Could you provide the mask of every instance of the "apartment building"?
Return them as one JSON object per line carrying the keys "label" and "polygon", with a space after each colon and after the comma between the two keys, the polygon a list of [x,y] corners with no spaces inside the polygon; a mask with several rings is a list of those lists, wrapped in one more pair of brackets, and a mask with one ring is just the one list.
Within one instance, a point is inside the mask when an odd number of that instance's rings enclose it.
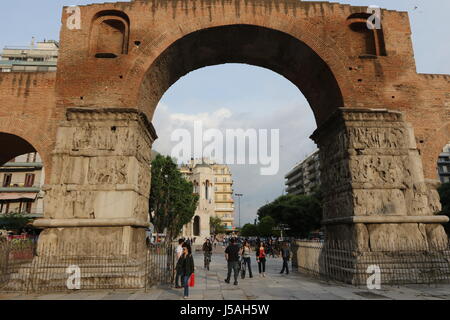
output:
{"label": "apartment building", "polygon": [[285,175],[286,183],[285,181],[287,194],[300,195],[304,195],[302,194],[310,195],[314,190],[320,186],[320,170],[319,151],[317,150],[308,156]]}
{"label": "apartment building", "polygon": [[43,193],[40,188],[44,183],[44,170],[41,158],[37,152],[26,154],[17,157],[11,160],[0,167],[0,181],[2,184],[0,190],[0,214],[11,213],[25,213],[33,218],[41,217],[43,214]]}
{"label": "apartment building", "polygon": [[59,47],[59,42],[52,40],[43,40],[45,41],[35,43],[34,39],[29,46],[6,46],[3,50],[0,56],[0,72],[43,72],[56,71]]}

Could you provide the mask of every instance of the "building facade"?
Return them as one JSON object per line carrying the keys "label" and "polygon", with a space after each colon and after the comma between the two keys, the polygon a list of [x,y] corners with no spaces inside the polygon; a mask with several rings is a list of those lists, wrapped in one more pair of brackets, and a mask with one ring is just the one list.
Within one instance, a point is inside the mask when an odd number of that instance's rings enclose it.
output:
{"label": "building facade", "polygon": [[222,221],[223,226],[225,227],[226,231],[235,231],[234,223],[235,211],[234,211],[233,188],[233,182],[232,175],[230,169],[227,165],[217,164],[212,165],[214,172],[214,179],[215,187],[214,185],[215,199],[215,216],[219,217]]}
{"label": "building facade", "polygon": [[319,151],[317,150],[308,156],[285,175],[286,183],[286,193],[294,195],[310,195],[314,190],[320,186],[320,170]]}
{"label": "building facade", "polygon": [[44,170],[41,158],[38,153],[34,152],[19,156],[11,160],[0,167],[0,181],[2,184],[0,190],[0,214],[15,213],[25,213],[32,218],[42,217],[43,213],[43,193],[40,189],[44,182]]}
{"label": "building facade", "polygon": [[441,183],[445,183],[450,182],[450,144],[447,144],[443,149],[443,151],[439,156],[437,164],[439,178],[441,182]]}
{"label": "building facade", "polygon": [[199,194],[199,203],[192,221],[183,228],[183,236],[188,237],[198,237],[205,238],[210,236],[210,217],[219,217],[222,221],[223,225],[227,231],[234,231],[234,201],[232,197],[233,191],[233,183],[231,171],[228,166],[224,165],[218,164],[208,159],[196,159],[187,164],[181,166],[180,171],[186,179],[192,182],[194,186],[194,193]]}
{"label": "building facade", "polygon": [[0,64],[0,72],[49,72],[56,71],[59,47],[59,42],[51,40],[45,41],[35,43],[33,41],[30,46],[25,46],[21,47],[17,46],[6,46],[1,53]]}

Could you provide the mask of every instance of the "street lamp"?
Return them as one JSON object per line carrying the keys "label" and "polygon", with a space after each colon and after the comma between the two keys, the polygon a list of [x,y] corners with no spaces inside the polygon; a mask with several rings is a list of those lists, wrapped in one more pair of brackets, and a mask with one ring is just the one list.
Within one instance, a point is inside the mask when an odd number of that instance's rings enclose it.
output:
{"label": "street lamp", "polygon": [[238,203],[239,209],[239,230],[241,226],[240,221],[240,200],[243,195],[244,194],[236,193],[235,192],[235,196],[238,197],[238,201],[239,205]]}

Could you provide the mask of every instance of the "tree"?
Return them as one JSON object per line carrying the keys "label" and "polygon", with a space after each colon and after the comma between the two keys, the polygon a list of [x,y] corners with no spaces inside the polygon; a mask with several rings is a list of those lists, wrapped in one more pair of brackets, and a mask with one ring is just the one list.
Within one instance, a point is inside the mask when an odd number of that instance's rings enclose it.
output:
{"label": "tree", "polygon": [[246,224],[242,227],[240,235],[244,237],[259,236],[258,226],[254,224]]}
{"label": "tree", "polygon": [[270,216],[267,216],[263,217],[258,225],[258,233],[260,236],[267,237],[274,235],[276,231],[274,231],[276,224],[275,220]]}
{"label": "tree", "polygon": [[274,220],[276,225],[283,224],[288,225],[290,229],[287,234],[291,236],[307,237],[310,232],[320,228],[320,222],[322,217],[321,194],[319,189],[318,192],[310,196],[306,195],[288,195],[282,196],[276,199],[271,203],[265,205],[258,210],[258,216],[261,221],[266,217],[270,217]]}
{"label": "tree", "polygon": [[31,221],[31,218],[26,216],[25,214],[16,212],[11,212],[13,213],[5,213],[4,215],[0,216],[0,229],[11,230],[16,230],[20,232],[24,229],[26,229]]}
{"label": "tree", "polygon": [[151,181],[151,187],[149,204],[150,214],[150,219],[154,226],[156,232],[161,233],[166,232],[169,241],[177,237],[180,233],[183,226],[191,221],[195,213],[197,207],[199,196],[193,193],[193,184],[185,179],[183,177],[178,169],[176,164],[170,157],[166,156],[157,155],[152,162],[152,167],[151,172],[152,176]]}
{"label": "tree", "polygon": [[218,217],[210,217],[210,227],[212,234],[216,235],[225,233],[225,228],[222,223],[222,220]]}
{"label": "tree", "polygon": [[[450,183],[442,183],[438,188],[438,192],[440,196],[441,206],[442,204],[442,209],[440,213],[438,214],[442,215],[446,215],[446,216],[450,217]],[[450,236],[450,223],[446,223],[445,225],[444,223],[444,228],[448,236],[449,234]]]}

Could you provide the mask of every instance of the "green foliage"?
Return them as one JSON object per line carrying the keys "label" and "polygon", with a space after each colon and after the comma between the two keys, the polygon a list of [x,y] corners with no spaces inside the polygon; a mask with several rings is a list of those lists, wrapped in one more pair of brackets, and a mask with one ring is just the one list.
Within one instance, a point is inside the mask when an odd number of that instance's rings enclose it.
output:
{"label": "green foliage", "polygon": [[283,224],[288,225],[290,229],[287,231],[287,235],[292,236],[307,237],[310,232],[319,229],[322,217],[321,194],[319,189],[316,193],[311,196],[303,195],[288,195],[282,196],[270,203],[262,207],[258,211],[258,215],[261,222],[262,222],[264,218],[270,217],[274,220],[276,225]]}
{"label": "green foliage", "polygon": [[218,217],[210,217],[210,229],[212,234],[216,235],[225,233],[225,228],[222,223],[222,220]]}
{"label": "green foliage", "polygon": [[274,235],[276,235],[277,231],[273,230],[276,227],[276,223],[275,219],[270,216],[264,216],[260,221],[257,227],[258,229],[258,233],[260,236],[267,237]]}
{"label": "green foliage", "polygon": [[[439,186],[438,191],[440,198],[442,208],[441,212],[438,213],[441,215],[445,215],[449,217],[450,217],[450,183],[444,183]],[[447,223],[443,225],[448,236],[449,234],[450,236],[450,223]]]}
{"label": "green foliage", "polygon": [[244,237],[259,236],[259,233],[258,226],[253,224],[245,224],[242,228],[240,234],[240,235]]}
{"label": "green foliage", "polygon": [[199,199],[198,195],[193,194],[193,184],[185,179],[178,169],[176,164],[170,157],[166,156],[157,155],[152,162],[152,166],[151,173],[152,173],[150,199],[149,201],[150,219],[154,226],[156,232],[161,233],[167,232],[167,239],[174,239],[179,235],[183,226],[191,221],[194,215]]}
{"label": "green foliage", "polygon": [[14,212],[12,213],[7,213],[1,216],[0,217],[0,229],[13,230],[21,231],[22,230],[26,228],[28,228],[28,224],[33,220],[25,215],[26,214]]}

